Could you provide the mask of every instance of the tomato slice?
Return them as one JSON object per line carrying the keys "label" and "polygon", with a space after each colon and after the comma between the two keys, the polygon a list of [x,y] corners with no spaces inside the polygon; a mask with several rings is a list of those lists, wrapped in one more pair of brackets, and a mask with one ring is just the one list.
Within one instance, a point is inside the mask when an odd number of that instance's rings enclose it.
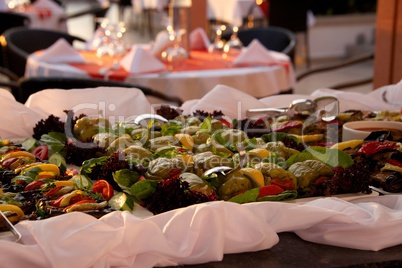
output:
{"label": "tomato slice", "polygon": [[272,195],[277,195],[285,191],[284,190],[282,187],[281,187],[277,185],[273,184],[269,185],[267,185],[260,188],[260,191],[258,196],[257,199],[265,196]]}
{"label": "tomato slice", "polygon": [[104,198],[108,201],[109,200],[113,197],[114,193],[114,190],[112,186],[105,180],[99,180],[93,184],[92,189],[93,192],[102,194],[103,198]]}
{"label": "tomato slice", "polygon": [[295,186],[292,180],[290,179],[283,179],[275,178],[271,180],[271,184],[280,186],[282,188],[285,190],[294,190],[295,188]]}
{"label": "tomato slice", "polygon": [[46,145],[39,145],[41,146],[37,146],[31,153],[36,157],[42,161],[47,160],[48,160],[49,155],[47,154],[49,153],[48,146]]}

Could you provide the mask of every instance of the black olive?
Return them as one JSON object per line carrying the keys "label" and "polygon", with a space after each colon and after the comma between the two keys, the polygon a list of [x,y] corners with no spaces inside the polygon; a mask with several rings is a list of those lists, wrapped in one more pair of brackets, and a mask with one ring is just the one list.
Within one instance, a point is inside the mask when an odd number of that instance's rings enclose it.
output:
{"label": "black olive", "polygon": [[384,182],[382,183],[382,187],[385,191],[393,193],[397,193],[402,192],[402,174],[401,174],[398,172],[394,172],[386,178]]}
{"label": "black olive", "polygon": [[367,142],[368,141],[378,141],[382,142],[386,140],[391,140],[390,137],[390,131],[373,131],[375,132],[371,132],[364,140]]}

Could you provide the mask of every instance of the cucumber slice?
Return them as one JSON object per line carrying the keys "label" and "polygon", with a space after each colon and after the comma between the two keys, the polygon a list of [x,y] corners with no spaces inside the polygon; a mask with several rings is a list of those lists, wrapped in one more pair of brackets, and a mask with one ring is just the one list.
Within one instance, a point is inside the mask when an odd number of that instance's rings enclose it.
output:
{"label": "cucumber slice", "polygon": [[123,192],[119,192],[113,196],[108,202],[110,207],[118,211],[119,210],[123,211],[127,210],[128,211],[132,211],[134,207],[134,202],[132,198],[130,196]]}
{"label": "cucumber slice", "polygon": [[23,147],[24,148],[28,151],[30,151],[34,149],[35,147],[39,145],[39,142],[34,138],[28,138],[24,140],[21,144]]}
{"label": "cucumber slice", "polygon": [[59,153],[57,152],[53,154],[52,154],[49,159],[48,162],[54,164],[60,168],[63,173],[67,172],[66,171],[66,166],[67,166],[65,158]]}
{"label": "cucumber slice", "polygon": [[83,190],[88,190],[92,189],[93,182],[87,177],[83,175],[77,174],[78,175],[74,175],[70,180],[71,181],[73,181],[76,188]]}

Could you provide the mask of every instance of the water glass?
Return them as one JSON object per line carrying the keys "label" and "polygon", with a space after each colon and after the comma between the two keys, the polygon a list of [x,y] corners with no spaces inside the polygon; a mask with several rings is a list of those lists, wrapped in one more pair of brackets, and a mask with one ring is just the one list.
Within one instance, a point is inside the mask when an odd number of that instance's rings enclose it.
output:
{"label": "water glass", "polygon": [[169,69],[173,69],[184,66],[185,62],[189,57],[189,55],[185,48],[182,45],[182,37],[186,30],[182,29],[180,30],[170,30],[169,33],[169,38],[171,42],[171,45],[164,50],[161,54],[161,58],[163,62],[170,64]]}

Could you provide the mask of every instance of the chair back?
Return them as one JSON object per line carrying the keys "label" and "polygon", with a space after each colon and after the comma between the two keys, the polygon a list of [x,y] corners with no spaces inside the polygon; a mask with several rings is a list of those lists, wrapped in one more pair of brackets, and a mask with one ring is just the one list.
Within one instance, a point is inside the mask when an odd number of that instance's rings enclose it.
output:
{"label": "chair back", "polygon": [[[238,31],[238,36],[244,46],[248,46],[255,38],[262,43],[267,49],[283,53],[288,55],[293,61],[294,57],[294,53],[296,42],[296,36],[290,31],[284,28],[278,27],[273,27],[261,27],[246,29],[242,29]],[[225,40],[227,40],[230,38],[230,34],[226,34],[221,37]]]}
{"label": "chair back", "polygon": [[[30,18],[22,14],[9,12],[0,11],[0,22],[1,20],[0,27],[0,34],[2,34],[7,30],[11,28],[18,27],[25,27],[29,26],[30,22]],[[5,65],[4,61],[4,57],[5,51],[4,53],[2,49],[1,51],[0,56],[0,66],[4,67]]]}
{"label": "chair back", "polygon": [[166,95],[151,88],[140,85],[122,82],[102,80],[98,79],[84,78],[58,77],[33,77],[31,78],[23,78],[19,80],[19,86],[16,99],[21,103],[25,103],[29,96],[32,94],[45,89],[78,89],[100,87],[116,87],[135,88],[139,89],[147,96],[152,96],[167,102],[172,102],[180,106],[184,102],[179,98],[174,96]]}
{"label": "chair back", "polygon": [[36,51],[48,48],[61,38],[63,38],[72,45],[74,41],[86,42],[85,40],[79,37],[67,34],[67,33],[50,30],[40,29],[35,29],[22,27],[18,27],[7,30],[3,34],[2,43],[2,47],[5,52],[5,57],[4,61],[6,67],[16,74],[21,77],[24,75],[25,71],[26,62],[29,55],[30,54]]}
{"label": "chair back", "polygon": [[0,22],[1,20],[0,27],[0,34],[4,33],[7,30],[11,28],[18,27],[28,27],[30,23],[30,21],[29,17],[19,13],[10,12],[0,11]]}
{"label": "chair back", "polygon": [[288,29],[293,32],[305,32],[308,30],[307,15],[308,10],[310,7],[310,1],[308,0],[299,1],[289,0],[270,0],[269,5],[268,21],[270,26],[282,27]]}

